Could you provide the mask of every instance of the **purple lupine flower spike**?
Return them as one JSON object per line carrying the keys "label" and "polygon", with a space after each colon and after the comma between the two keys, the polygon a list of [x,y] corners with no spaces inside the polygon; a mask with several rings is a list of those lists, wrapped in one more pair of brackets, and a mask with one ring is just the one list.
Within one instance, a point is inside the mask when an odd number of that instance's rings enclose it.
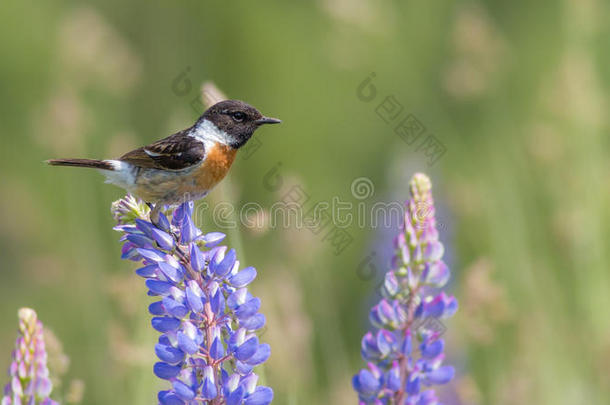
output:
{"label": "purple lupine flower spike", "polygon": [[9,371],[10,381],[5,387],[1,405],[57,405],[57,403],[49,398],[52,388],[47,365],[47,356],[43,333],[43,325],[38,319],[35,311],[28,308],[22,308],[18,311],[19,325],[19,332],[15,349],[12,353],[12,359]]}
{"label": "purple lupine flower spike", "polygon": [[152,317],[152,327],[161,333],[154,350],[160,361],[154,365],[153,371],[157,377],[169,381],[171,387],[158,393],[158,403],[164,405],[228,404],[233,405],[267,405],[273,400],[273,392],[269,387],[257,386],[258,377],[253,371],[254,367],[266,361],[270,354],[270,345],[260,343],[256,334],[265,324],[265,317],[259,311],[261,301],[247,292],[247,286],[257,275],[253,267],[241,268],[235,251],[219,244],[225,236],[218,232],[203,234],[193,222],[193,202],[184,203],[174,210],[171,221],[161,212],[157,226],[148,219],[148,207],[128,196],[113,204],[113,214],[118,223],[116,229],[123,233],[123,258],[142,262],[143,266],[135,272],[145,278],[150,295],[159,299],[148,307]]}
{"label": "purple lupine flower spike", "polygon": [[444,246],[439,242],[436,228],[434,204],[431,193],[431,183],[427,176],[417,173],[410,182],[411,199],[407,201],[403,228],[395,240],[396,255],[393,260],[391,270],[387,272],[381,290],[383,297],[371,310],[369,318],[375,330],[366,334],[362,340],[361,353],[368,365],[352,378],[352,384],[358,394],[360,404],[429,405],[439,404],[434,392],[429,386],[448,383],[454,377],[454,367],[442,365],[444,341],[440,338],[445,329],[439,319],[450,317],[457,309],[457,299],[438,290],[447,283],[450,274],[448,268],[442,260]]}

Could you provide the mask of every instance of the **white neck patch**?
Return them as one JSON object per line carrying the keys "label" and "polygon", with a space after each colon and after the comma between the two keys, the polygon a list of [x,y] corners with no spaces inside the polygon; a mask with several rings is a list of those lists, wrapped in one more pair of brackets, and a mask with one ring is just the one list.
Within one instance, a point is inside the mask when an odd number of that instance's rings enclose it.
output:
{"label": "white neck patch", "polygon": [[194,137],[204,142],[208,141],[212,141],[220,143],[226,145],[230,145],[230,139],[227,133],[221,130],[209,120],[206,119],[201,122],[197,124],[189,134],[189,135]]}

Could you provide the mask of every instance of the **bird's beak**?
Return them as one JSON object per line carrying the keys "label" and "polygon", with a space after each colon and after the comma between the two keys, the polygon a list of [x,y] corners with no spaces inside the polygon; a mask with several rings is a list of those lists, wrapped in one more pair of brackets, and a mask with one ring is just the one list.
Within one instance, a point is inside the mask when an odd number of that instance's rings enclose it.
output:
{"label": "bird's beak", "polygon": [[258,125],[267,124],[277,124],[283,122],[280,120],[275,118],[267,117],[262,117],[262,118],[255,121]]}

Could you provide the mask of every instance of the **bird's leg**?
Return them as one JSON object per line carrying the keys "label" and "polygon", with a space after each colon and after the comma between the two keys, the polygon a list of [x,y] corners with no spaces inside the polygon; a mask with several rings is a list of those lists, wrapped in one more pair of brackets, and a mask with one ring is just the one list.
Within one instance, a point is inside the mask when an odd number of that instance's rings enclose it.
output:
{"label": "bird's leg", "polygon": [[159,227],[159,217],[162,204],[158,203],[153,206],[151,203],[146,203],[149,207],[151,210],[150,215],[150,219],[153,224],[157,227]]}
{"label": "bird's leg", "polygon": [[[153,203],[146,203],[151,210],[150,215],[150,219],[153,225],[160,229],[159,217],[162,205],[161,203],[152,204]],[[177,243],[181,240],[178,235],[170,229],[167,230]],[[184,253],[180,247],[177,244],[176,247],[179,253],[186,257]]]}

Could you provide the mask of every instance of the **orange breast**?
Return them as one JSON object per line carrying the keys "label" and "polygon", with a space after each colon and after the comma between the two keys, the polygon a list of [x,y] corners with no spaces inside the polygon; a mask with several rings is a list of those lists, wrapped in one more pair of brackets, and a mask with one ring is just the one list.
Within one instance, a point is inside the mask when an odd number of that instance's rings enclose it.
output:
{"label": "orange breast", "polygon": [[226,176],[235,158],[237,150],[225,145],[217,144],[207,151],[205,160],[195,175],[195,181],[199,189],[204,190],[208,190],[212,188]]}

